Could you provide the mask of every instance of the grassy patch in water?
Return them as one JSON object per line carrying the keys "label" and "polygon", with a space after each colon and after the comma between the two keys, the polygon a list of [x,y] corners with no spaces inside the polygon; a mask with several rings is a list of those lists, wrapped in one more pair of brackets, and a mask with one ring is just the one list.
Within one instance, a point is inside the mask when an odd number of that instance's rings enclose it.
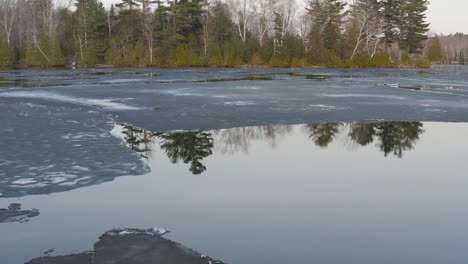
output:
{"label": "grassy patch in water", "polygon": [[5,87],[13,87],[32,88],[48,87],[61,86],[66,86],[71,84],[59,83],[55,84],[49,83],[35,83],[29,80],[21,79],[10,80],[3,78],[4,79],[0,79],[0,88]]}
{"label": "grassy patch in water", "polygon": [[329,75],[311,74],[306,74],[291,72],[286,74],[292,77],[299,77],[304,78],[310,80],[323,80],[332,78],[333,77]]}
{"label": "grassy patch in water", "polygon": [[215,79],[211,79],[196,81],[197,82],[222,82],[241,81],[270,81],[274,79],[272,77],[262,76],[249,76],[251,77],[237,78],[225,78]]}

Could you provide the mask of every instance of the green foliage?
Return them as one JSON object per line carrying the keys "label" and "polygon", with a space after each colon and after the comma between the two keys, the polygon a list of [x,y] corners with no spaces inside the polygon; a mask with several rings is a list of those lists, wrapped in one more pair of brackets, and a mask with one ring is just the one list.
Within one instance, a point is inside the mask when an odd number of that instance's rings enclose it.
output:
{"label": "green foliage", "polygon": [[76,50],[79,52],[80,64],[84,65],[93,66],[104,61],[106,51],[109,45],[107,19],[107,14],[102,3],[97,0],[77,0],[75,4],[76,10],[73,15],[74,35]]}
{"label": "green foliage", "polygon": [[343,19],[346,13],[345,12],[346,3],[339,0],[327,0],[323,1],[319,0],[312,0],[310,3],[310,13],[313,19],[313,26],[311,31],[312,33],[311,39],[317,38],[321,45],[316,45],[332,51],[336,54],[341,54],[342,50],[342,41],[341,28],[343,23]]}
{"label": "green foliage", "polygon": [[271,60],[273,56],[274,52],[274,44],[272,39],[268,39],[270,40],[265,41],[263,45],[259,50],[258,55],[259,56],[262,63],[263,64],[268,64]]}
{"label": "green foliage", "polygon": [[385,27],[384,38],[385,44],[389,45],[399,40],[399,35],[398,28],[402,21],[402,10],[403,6],[402,5],[404,0],[383,0],[379,3],[382,7],[382,14],[384,21]]}
{"label": "green foliage", "polygon": [[184,44],[177,46],[176,53],[175,67],[176,66],[188,67],[195,66],[204,66],[203,60],[200,56],[200,55],[194,52],[190,49],[188,45]]}
{"label": "green foliage", "polygon": [[[165,66],[176,67],[208,66],[237,67],[245,64],[278,67],[302,67],[308,65],[335,67],[393,67],[400,63],[407,66],[426,65],[426,61],[412,59],[422,50],[428,26],[426,22],[427,0],[354,0],[348,9],[346,0],[309,0],[308,15],[303,18],[312,26],[301,28],[299,35],[292,27],[296,24],[277,8],[263,18],[250,18],[246,39],[239,36],[239,24],[231,17],[232,11],[226,1],[184,0],[171,1],[153,0],[121,0],[107,11],[100,0],[74,0],[75,8],[57,8],[53,10],[55,25],[51,25],[39,18],[31,32],[44,32],[31,34],[20,39],[20,46],[17,36],[13,38],[13,47],[7,47],[4,41],[0,42],[0,66],[17,64],[16,57],[27,66],[45,67],[63,65],[67,62],[76,62],[83,67],[91,67],[103,63],[121,67]],[[426,51],[428,59],[434,62],[441,61],[444,55],[440,40],[436,37],[430,41]],[[260,29],[252,22],[264,19],[273,24],[260,40],[258,34]],[[38,4],[36,17],[41,18],[52,0],[33,1]],[[363,21],[372,26],[363,30]],[[390,50],[402,56],[390,56]],[[466,54],[458,53],[463,61]]]}
{"label": "green foliage", "polygon": [[31,47],[26,50],[25,61],[26,66],[39,67],[50,67],[63,66],[65,62],[63,54],[60,45],[59,41],[55,38],[50,36],[46,33],[42,33],[39,40],[35,45]]}
{"label": "green foliage", "polygon": [[116,41],[113,41],[111,46],[108,50],[106,54],[105,59],[106,64],[113,65],[119,67],[143,67],[149,65],[149,56],[147,51],[144,45],[143,41],[139,41],[134,44],[127,47],[125,53],[122,53]]}
{"label": "green foliage", "polygon": [[0,68],[12,67],[15,61],[15,54],[14,49],[10,48],[7,41],[3,39],[0,39]]}
{"label": "green foliage", "polygon": [[415,64],[417,68],[430,68],[432,67],[432,63],[431,62],[428,58],[424,57],[417,59]]}
{"label": "green foliage", "polygon": [[427,39],[427,36],[425,35],[429,29],[430,24],[425,22],[426,18],[425,13],[427,10],[428,0],[404,0],[401,10],[403,14],[400,20],[400,32],[399,43],[401,48],[406,50],[409,54],[419,53],[423,46],[423,41]]}
{"label": "green foliage", "polygon": [[404,53],[401,55],[400,62],[401,64],[405,65],[409,66],[407,65],[412,65],[413,63],[413,61],[411,57],[408,53]]}
{"label": "green foliage", "polygon": [[432,62],[441,62],[444,57],[444,52],[441,45],[440,38],[437,36],[435,36],[435,37],[431,39],[430,44],[427,55],[428,59]]}
{"label": "green foliage", "polygon": [[290,65],[291,64],[282,57],[275,54],[271,60],[270,66],[273,67],[281,68],[284,67],[289,67]]}

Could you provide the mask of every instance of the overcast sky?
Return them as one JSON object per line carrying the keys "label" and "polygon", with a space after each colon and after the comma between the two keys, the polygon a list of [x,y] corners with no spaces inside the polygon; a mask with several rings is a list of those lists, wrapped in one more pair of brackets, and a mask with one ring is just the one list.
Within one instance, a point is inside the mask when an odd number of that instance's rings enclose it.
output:
{"label": "overcast sky", "polygon": [[[429,10],[427,14],[428,15],[428,19],[431,24],[431,31],[437,33],[444,33],[444,34],[460,32],[467,33],[468,35],[468,0],[430,0]],[[113,3],[120,2],[119,0],[101,0],[107,5]]]}

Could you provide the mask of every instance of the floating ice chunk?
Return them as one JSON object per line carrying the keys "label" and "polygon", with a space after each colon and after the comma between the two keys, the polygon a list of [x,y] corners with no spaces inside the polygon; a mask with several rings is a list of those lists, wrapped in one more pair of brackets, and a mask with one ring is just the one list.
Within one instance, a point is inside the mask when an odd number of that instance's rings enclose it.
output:
{"label": "floating ice chunk", "polygon": [[1,93],[0,97],[21,98],[36,98],[70,103],[101,107],[103,108],[115,110],[137,110],[141,108],[139,108],[127,105],[123,103],[118,102],[114,99],[98,99],[80,98],[53,93],[47,92],[8,92],[6,93]]}
{"label": "floating ice chunk", "polygon": [[77,166],[72,166],[71,169],[79,171],[89,171],[89,168],[76,165]]}
{"label": "floating ice chunk", "polygon": [[166,229],[158,227],[153,227],[155,228],[151,228],[150,231],[152,231],[155,235],[159,235],[161,236],[170,232],[166,230]]}
{"label": "floating ice chunk", "polygon": [[20,179],[12,182],[12,184],[19,185],[25,185],[37,183],[38,182],[31,178],[22,178],[24,179]]}
{"label": "floating ice chunk", "polygon": [[122,235],[129,235],[134,234],[136,233],[126,230],[123,231],[117,234]]}
{"label": "floating ice chunk", "polygon": [[139,79],[138,79],[125,78],[119,79],[107,80],[104,82],[108,83],[120,83],[139,82],[143,81],[143,79]]}
{"label": "floating ice chunk", "polygon": [[400,86],[400,84],[396,83],[391,83],[387,84],[383,84],[386,86],[394,88],[399,88]]}
{"label": "floating ice chunk", "polygon": [[233,106],[246,106],[255,105],[255,102],[251,101],[235,101],[231,102],[225,102],[224,105]]}

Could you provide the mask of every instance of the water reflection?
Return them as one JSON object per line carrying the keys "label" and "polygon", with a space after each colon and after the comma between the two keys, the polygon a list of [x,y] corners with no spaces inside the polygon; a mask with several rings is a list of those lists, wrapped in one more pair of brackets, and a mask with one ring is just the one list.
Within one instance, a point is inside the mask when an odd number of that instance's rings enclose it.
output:
{"label": "water reflection", "polygon": [[151,154],[151,144],[155,139],[159,140],[160,147],[166,154],[173,164],[181,163],[190,164],[190,170],[193,174],[197,175],[206,171],[206,167],[200,162],[205,158],[213,154],[214,140],[210,132],[195,131],[166,133],[156,133],[124,124],[122,133],[127,144],[131,149],[140,154],[141,157],[145,158],[149,158]]}
{"label": "water reflection", "polygon": [[234,128],[215,131],[213,133],[216,140],[217,148],[221,150],[222,153],[227,154],[232,154],[241,151],[247,153],[253,141],[265,140],[272,148],[276,147],[279,141],[292,132],[294,126],[290,126],[268,125],[269,126],[247,127]]}
{"label": "water reflection", "polygon": [[101,263],[123,263],[130,264],[157,263],[174,264],[178,263],[193,264],[222,264],[222,262],[203,255],[176,242],[163,238],[161,234],[157,230],[153,229],[144,230],[140,229],[113,229],[100,236],[99,240],[94,246],[93,251],[83,252],[83,253],[64,256],[57,256],[53,257],[47,256],[39,257],[29,261],[27,264],[41,264],[45,263],[52,264],[63,264],[78,263],[82,264]]}
{"label": "water reflection", "polygon": [[403,122],[399,123],[393,122],[383,122],[383,123],[360,125],[353,125],[349,135],[355,138],[356,142],[365,146],[377,139],[379,141],[378,145],[385,156],[392,154],[402,159],[404,151],[412,150],[419,139],[419,137],[424,131],[422,128],[423,124],[419,122]]}
{"label": "water reflection", "polygon": [[206,171],[206,167],[200,162],[205,158],[213,154],[214,140],[211,133],[207,132],[191,131],[192,132],[174,133],[164,133],[157,135],[161,140],[161,149],[165,151],[166,154],[173,164],[183,161],[186,164],[190,164],[190,170],[195,176]]}
{"label": "water reflection", "polygon": [[404,151],[412,150],[419,139],[419,136],[424,132],[422,123],[418,122],[382,122],[380,123],[354,123],[348,124],[334,123],[312,124],[305,125],[307,132],[310,133],[310,139],[313,140],[316,145],[322,148],[326,148],[337,136],[344,131],[349,130],[348,135],[351,140],[361,146],[367,146],[374,142],[378,142],[377,145],[384,154],[386,156],[392,154],[402,159]]}
{"label": "water reflection", "polygon": [[339,127],[340,129],[341,124],[337,123],[325,123],[321,124],[309,124],[305,125],[306,131],[307,129],[310,135],[309,138],[314,141],[314,143],[318,146],[322,148],[326,148],[330,144],[340,131]]}
{"label": "water reflection", "polygon": [[128,125],[121,126],[121,133],[127,145],[145,159],[151,159],[151,152],[158,148],[175,164],[182,162],[190,165],[189,171],[195,175],[201,174],[208,169],[201,161],[213,154],[214,148],[224,154],[233,154],[237,152],[249,152],[250,146],[259,141],[265,141],[271,148],[275,148],[280,141],[294,132],[296,128],[307,136],[317,147],[324,149],[341,137],[346,137],[361,147],[369,147],[374,143],[385,156],[393,155],[399,158],[403,158],[404,153],[413,149],[424,131],[422,122],[380,122],[376,123],[322,123],[291,126],[276,125],[253,127],[245,127],[211,131],[184,131],[159,133],[148,131]]}

